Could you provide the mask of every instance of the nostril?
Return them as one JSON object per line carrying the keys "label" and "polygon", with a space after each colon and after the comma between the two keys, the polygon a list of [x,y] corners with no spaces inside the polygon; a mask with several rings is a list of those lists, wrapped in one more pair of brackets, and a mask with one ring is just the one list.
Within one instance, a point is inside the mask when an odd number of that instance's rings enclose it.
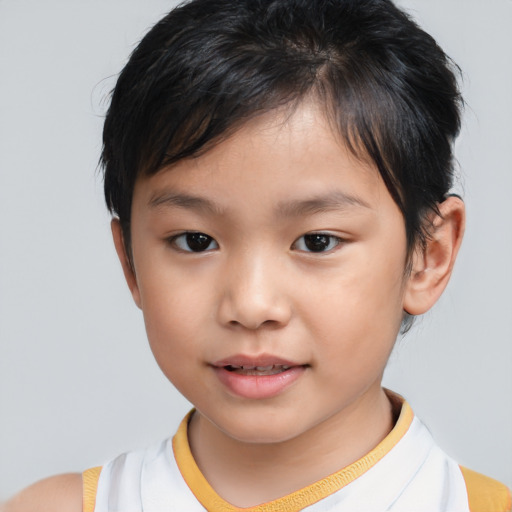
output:
{"label": "nostril", "polygon": [[219,302],[218,317],[219,321],[225,326],[235,329],[245,329],[254,331],[264,327],[268,329],[277,329],[286,325],[289,321],[291,317],[291,307],[288,300],[283,296],[265,296],[244,288],[243,292],[237,293],[228,290]]}

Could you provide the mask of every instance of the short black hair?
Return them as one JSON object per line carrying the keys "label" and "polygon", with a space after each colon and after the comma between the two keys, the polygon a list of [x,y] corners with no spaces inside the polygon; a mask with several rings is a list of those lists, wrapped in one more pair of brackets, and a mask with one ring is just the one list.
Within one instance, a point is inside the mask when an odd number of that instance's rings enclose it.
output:
{"label": "short black hair", "polygon": [[425,219],[445,199],[453,184],[453,142],[459,131],[462,101],[457,82],[458,69],[432,38],[390,0],[192,0],[177,7],[154,26],[140,42],[120,75],[114,90],[104,126],[101,162],[104,169],[106,203],[111,212],[119,217],[128,251],[130,244],[130,216],[133,190],[137,176],[150,175],[180,160],[202,154],[253,117],[283,106],[297,106],[303,99],[312,97],[322,105],[333,127],[357,157],[369,159],[374,163],[404,217],[409,250],[428,235]]}

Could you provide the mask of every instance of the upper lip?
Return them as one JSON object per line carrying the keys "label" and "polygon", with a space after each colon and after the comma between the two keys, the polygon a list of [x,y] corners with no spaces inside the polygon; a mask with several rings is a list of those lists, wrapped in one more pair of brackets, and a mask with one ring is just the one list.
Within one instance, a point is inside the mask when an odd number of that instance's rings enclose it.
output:
{"label": "upper lip", "polygon": [[230,366],[266,367],[271,366],[287,366],[291,367],[296,366],[303,366],[303,364],[299,363],[276,356],[268,354],[254,355],[237,354],[212,363],[212,366],[220,368]]}

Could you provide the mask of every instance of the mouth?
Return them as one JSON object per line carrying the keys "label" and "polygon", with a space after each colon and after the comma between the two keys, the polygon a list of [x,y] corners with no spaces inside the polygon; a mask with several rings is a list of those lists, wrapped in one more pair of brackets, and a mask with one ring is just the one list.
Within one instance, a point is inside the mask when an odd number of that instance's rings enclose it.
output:
{"label": "mouth", "polygon": [[268,354],[252,355],[239,354],[231,356],[210,364],[215,368],[243,375],[250,375],[261,376],[278,374],[289,370],[295,367],[305,367],[309,365]]}
{"label": "mouth", "polygon": [[237,355],[216,362],[211,365],[220,381],[229,392],[240,397],[251,399],[261,399],[270,398],[280,394],[300,378],[310,365],[285,360],[275,356],[267,355],[255,356]]}
{"label": "mouth", "polygon": [[275,364],[271,365],[260,366],[248,365],[228,365],[222,366],[226,370],[240,375],[255,376],[267,376],[276,375],[284,372],[289,370],[293,366],[288,365]]}

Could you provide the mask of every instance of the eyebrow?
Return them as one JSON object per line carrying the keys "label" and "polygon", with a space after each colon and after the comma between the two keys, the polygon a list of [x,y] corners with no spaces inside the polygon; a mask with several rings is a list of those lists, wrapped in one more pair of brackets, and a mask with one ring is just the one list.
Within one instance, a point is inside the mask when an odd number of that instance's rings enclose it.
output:
{"label": "eyebrow", "polygon": [[182,208],[200,211],[209,214],[221,215],[224,211],[215,203],[205,198],[182,193],[164,192],[153,196],[149,201],[148,204],[151,209],[157,209],[161,207]]}
{"label": "eyebrow", "polygon": [[303,216],[303,215],[326,212],[336,210],[345,210],[352,207],[372,209],[370,205],[360,197],[337,190],[308,199],[287,201],[279,203],[277,207],[277,211],[280,216],[289,217]]}
{"label": "eyebrow", "polygon": [[[306,199],[300,199],[288,201],[284,201],[277,204],[276,211],[277,215],[281,217],[297,217],[306,215],[331,211],[336,210],[344,210],[355,207],[371,209],[370,205],[360,197],[341,191],[331,191],[331,192]],[[172,192],[164,192],[155,195],[149,200],[148,204],[151,209],[157,209],[163,207],[191,209],[207,214],[222,215],[226,211],[214,202],[206,198],[182,193]]]}

